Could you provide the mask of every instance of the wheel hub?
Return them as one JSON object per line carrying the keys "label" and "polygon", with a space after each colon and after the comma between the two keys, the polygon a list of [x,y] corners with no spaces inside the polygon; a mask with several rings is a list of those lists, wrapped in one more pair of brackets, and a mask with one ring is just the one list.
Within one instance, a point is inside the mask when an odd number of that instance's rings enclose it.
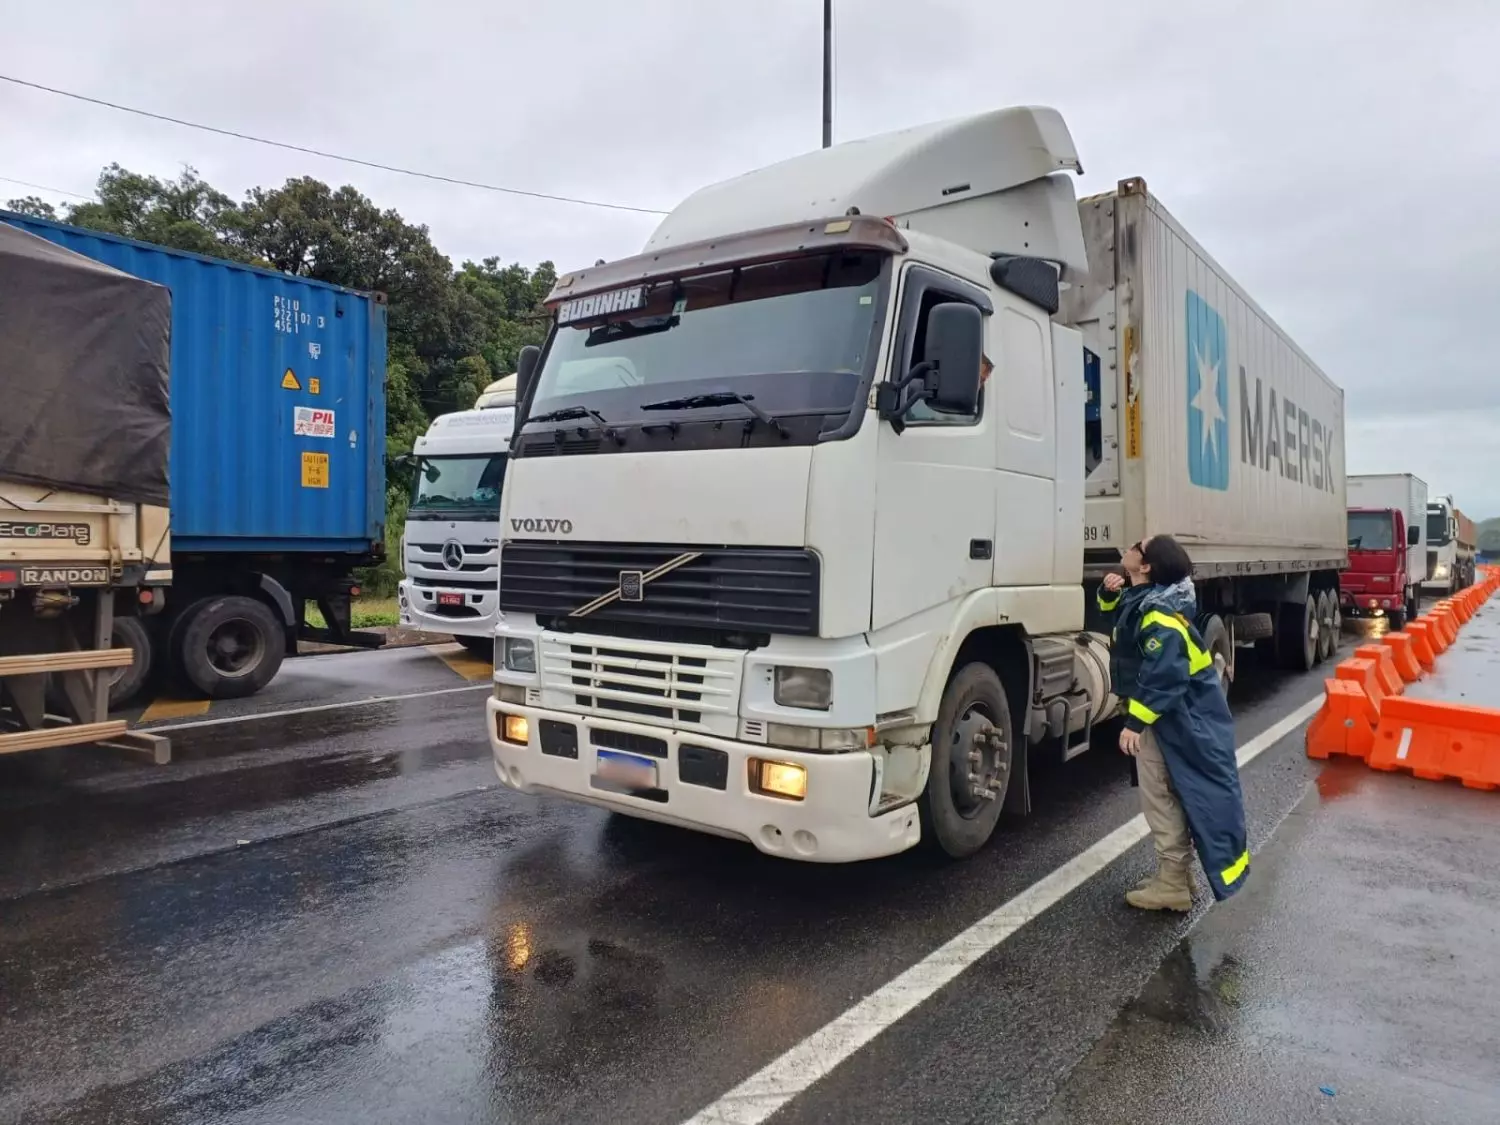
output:
{"label": "wheel hub", "polygon": [[950,756],[951,770],[950,781],[955,807],[964,817],[973,817],[990,803],[998,800],[1004,791],[1009,771],[1008,748],[1003,732],[976,707],[966,712],[954,726]]}

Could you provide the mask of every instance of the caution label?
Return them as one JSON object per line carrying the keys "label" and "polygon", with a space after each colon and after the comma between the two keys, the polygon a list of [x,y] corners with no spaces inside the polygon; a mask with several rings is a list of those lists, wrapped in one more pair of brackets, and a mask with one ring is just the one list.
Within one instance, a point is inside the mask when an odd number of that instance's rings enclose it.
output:
{"label": "caution label", "polygon": [[317,377],[310,377],[308,381],[308,391],[313,395],[320,395],[320,379]]}
{"label": "caution label", "polygon": [[315,452],[303,452],[301,456],[301,487],[306,488],[318,488],[325,489],[329,487],[329,471],[330,459],[328,454]]}
{"label": "caution label", "polygon": [[301,389],[301,385],[292,368],[288,367],[285,371],[280,384],[283,389],[296,391]]}

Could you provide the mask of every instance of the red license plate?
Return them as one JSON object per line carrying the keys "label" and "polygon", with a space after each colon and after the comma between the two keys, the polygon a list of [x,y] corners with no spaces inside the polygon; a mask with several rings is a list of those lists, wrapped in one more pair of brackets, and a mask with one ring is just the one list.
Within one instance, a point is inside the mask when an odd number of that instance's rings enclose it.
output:
{"label": "red license plate", "polygon": [[462,606],[464,603],[464,597],[461,593],[440,592],[437,596],[437,601],[440,606]]}

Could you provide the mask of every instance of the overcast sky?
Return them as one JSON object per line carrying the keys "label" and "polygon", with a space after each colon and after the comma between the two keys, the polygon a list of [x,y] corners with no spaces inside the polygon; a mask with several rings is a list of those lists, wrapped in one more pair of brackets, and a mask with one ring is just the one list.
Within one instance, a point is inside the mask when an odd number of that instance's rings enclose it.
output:
{"label": "overcast sky", "polygon": [[[1416,5],[1379,0],[1013,3],[1006,0],[837,0],[836,140],[1014,103],[1054,104],[1068,119],[1086,171],[1080,193],[1137,175],[1346,391],[1349,471],[1414,471],[1478,517],[1500,515],[1500,386],[1490,317],[1500,305],[1500,225],[1488,211],[1500,174],[1500,5],[1481,0]],[[666,209],[695,187],[819,145],[821,0],[575,0],[560,4],[472,0],[260,0],[250,5],[219,0],[74,0],[64,7],[0,0],[0,72],[134,106],[303,145],[489,183]],[[167,177],[189,164],[229,194],[302,174],[353,185],[431,232],[453,261],[484,256],[570,268],[639,251],[654,218],[440,185],[158,123],[0,83],[0,176],[87,195],[107,162]],[[63,203],[67,197],[0,181],[0,200],[29,193]]]}

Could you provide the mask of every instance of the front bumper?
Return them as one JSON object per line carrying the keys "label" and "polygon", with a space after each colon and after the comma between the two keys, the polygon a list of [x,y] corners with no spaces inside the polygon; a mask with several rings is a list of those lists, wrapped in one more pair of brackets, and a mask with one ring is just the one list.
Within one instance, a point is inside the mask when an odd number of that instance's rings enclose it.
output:
{"label": "front bumper", "polygon": [[[398,589],[399,624],[424,631],[462,636],[493,636],[498,617],[498,588],[480,590],[458,587],[447,589],[419,586],[408,579],[400,583]],[[464,600],[462,617],[439,612],[438,597],[440,593],[459,594]]]}
{"label": "front bumper", "polygon": [[[874,816],[870,810],[876,763],[871,753],[823,754],[802,753],[610,718],[593,718],[493,700],[487,702],[487,727],[497,774],[503,784],[526,793],[551,793],[633,816],[747,841],[766,854],[807,861],[835,863],[877,858],[905,851],[919,841],[920,823],[915,803]],[[664,757],[657,757],[658,799],[620,793],[595,785],[599,751],[591,731],[604,732],[604,740],[619,743],[620,736],[657,740],[665,744]],[[799,802],[752,792],[748,762],[753,758],[798,764],[807,771],[806,797]],[[701,759],[703,751],[726,758],[723,786],[682,781],[684,745]],[[571,729],[576,757],[543,752],[540,745],[543,721]],[[525,716],[530,740],[526,747],[500,739],[505,714]]]}
{"label": "front bumper", "polygon": [[1340,589],[1341,612],[1347,617],[1381,617],[1404,611],[1405,604],[1403,595],[1386,590],[1358,590]]}

